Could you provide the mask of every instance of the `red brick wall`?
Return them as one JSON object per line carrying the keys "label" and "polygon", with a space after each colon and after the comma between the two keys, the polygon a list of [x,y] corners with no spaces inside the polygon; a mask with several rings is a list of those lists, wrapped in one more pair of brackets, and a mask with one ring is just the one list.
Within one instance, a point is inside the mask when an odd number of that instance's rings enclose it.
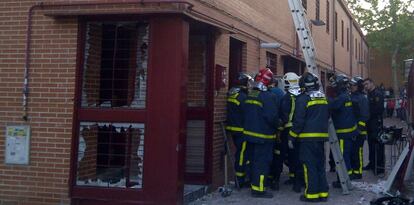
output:
{"label": "red brick wall", "polygon": [[[1,0],[0,5],[0,95],[0,203],[15,204],[45,205],[50,204],[69,204],[68,193],[68,184],[70,160],[72,131],[73,105],[75,90],[75,80],[78,22],[76,18],[70,17],[55,19],[44,15],[48,10],[35,9],[33,17],[31,59],[29,79],[30,92],[28,103],[29,122],[22,121],[23,114],[22,101],[22,90],[24,73],[27,18],[29,8],[39,2],[57,2],[51,0],[47,1],[33,0],[22,1],[8,0]],[[30,165],[25,166],[4,165],[5,128],[7,124],[27,124],[31,126]],[[170,9],[172,6],[153,4],[144,6],[140,5],[107,6],[95,9],[102,13],[122,11],[130,13],[157,8]],[[81,9],[77,7],[67,8],[59,8],[64,12],[91,13],[92,6]],[[87,103],[93,103],[96,93],[91,93],[91,100]],[[94,87],[96,82],[92,82],[86,85]],[[65,3],[75,2],[69,0]]]}
{"label": "red brick wall", "polygon": [[24,73],[27,14],[29,7],[39,1],[21,1],[3,0],[0,4],[0,86],[1,90],[0,99],[1,104],[0,109],[0,203],[19,204],[68,204],[68,185],[70,150],[72,131],[72,120],[76,62],[77,22],[75,18],[69,18],[56,21],[48,17],[43,16],[39,11],[34,11],[31,57],[32,61],[29,77],[30,91],[28,105],[29,119],[28,123],[31,127],[30,164],[26,166],[4,165],[4,138],[6,124],[26,124],[22,119],[22,89]]}

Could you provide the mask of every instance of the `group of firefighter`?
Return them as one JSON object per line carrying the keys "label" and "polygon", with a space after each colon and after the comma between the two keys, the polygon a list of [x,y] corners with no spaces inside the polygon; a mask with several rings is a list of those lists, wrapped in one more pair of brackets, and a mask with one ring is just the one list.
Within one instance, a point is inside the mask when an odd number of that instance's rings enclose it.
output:
{"label": "group of firefighter", "polygon": [[[383,107],[383,98],[370,79],[363,79],[357,76],[351,79],[342,74],[335,75],[329,79],[331,91],[328,96],[321,90],[318,77],[311,73],[307,72],[300,76],[292,72],[286,73],[282,79],[284,91],[277,86],[278,82],[269,68],[263,68],[256,74],[254,78],[245,73],[240,73],[236,81],[236,85],[229,90],[227,101],[227,124],[226,129],[232,137],[236,148],[235,157],[235,164],[236,178],[240,187],[250,187],[252,197],[265,198],[272,198],[273,194],[266,189],[278,190],[280,176],[283,170],[283,163],[289,167],[289,179],[284,183],[293,185],[293,191],[299,193],[304,189],[304,194],[300,196],[300,201],[313,202],[326,202],[329,196],[325,165],[325,142],[329,140],[328,129],[330,117],[334,125],[348,173],[351,179],[361,179],[363,167],[363,144],[368,135],[370,150],[370,163],[364,169],[375,169],[379,172],[383,172],[383,147],[375,140],[380,126]],[[338,180],[332,183],[333,187],[341,188],[338,176]]]}

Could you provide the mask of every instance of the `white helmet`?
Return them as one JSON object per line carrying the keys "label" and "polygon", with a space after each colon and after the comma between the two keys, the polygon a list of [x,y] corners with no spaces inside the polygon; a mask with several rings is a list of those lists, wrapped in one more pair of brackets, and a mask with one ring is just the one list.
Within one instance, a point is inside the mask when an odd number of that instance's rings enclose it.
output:
{"label": "white helmet", "polygon": [[283,77],[284,88],[289,92],[292,94],[297,95],[301,94],[300,93],[300,89],[299,82],[300,76],[293,72],[287,72]]}

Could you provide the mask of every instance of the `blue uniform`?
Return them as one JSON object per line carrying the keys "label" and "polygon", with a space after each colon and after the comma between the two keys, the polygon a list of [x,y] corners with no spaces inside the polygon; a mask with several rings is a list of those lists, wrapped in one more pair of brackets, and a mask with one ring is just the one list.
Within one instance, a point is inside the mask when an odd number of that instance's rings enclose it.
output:
{"label": "blue uniform", "polygon": [[324,142],[328,140],[328,120],[329,118],[328,103],[323,93],[317,91],[313,91],[308,93],[303,93],[296,98],[294,117],[292,123],[292,127],[289,133],[289,136],[296,141],[299,148],[299,159],[303,169],[305,185],[305,190],[304,197],[308,199],[328,198],[328,189],[329,189],[326,177],[325,164],[325,159]]}
{"label": "blue uniform", "polygon": [[248,95],[242,107],[244,119],[244,127],[243,134],[251,149],[251,187],[254,192],[264,192],[267,178],[268,177],[269,169],[272,159],[272,151],[274,143],[276,139],[276,135],[279,117],[278,110],[279,104],[279,100],[275,94],[269,91],[262,91],[254,89],[248,93]]}
{"label": "blue uniform", "polygon": [[236,177],[240,186],[245,182],[246,172],[246,165],[248,160],[247,153],[248,155],[247,143],[243,137],[243,118],[242,105],[247,97],[247,89],[242,87],[235,87],[230,89],[227,97],[227,124],[226,129],[232,137],[234,144],[236,148],[235,157],[235,163],[234,165],[236,173]]}
{"label": "blue uniform", "polygon": [[351,159],[352,151],[352,138],[355,138],[358,134],[356,119],[353,111],[353,107],[350,95],[344,90],[339,92],[336,98],[330,100],[329,105],[330,110],[335,129],[340,143],[340,147],[349,175],[353,174],[352,173]]}
{"label": "blue uniform", "polygon": [[[301,166],[299,162],[297,146],[295,144],[293,149],[288,147],[288,134],[292,126],[292,121],[294,116],[295,108],[296,96],[290,93],[286,93],[283,97],[281,103],[280,110],[281,116],[281,120],[284,127],[283,131],[281,133],[281,152],[283,156],[283,160],[287,159],[289,170],[289,179],[299,179],[301,175],[302,177],[301,170]],[[301,182],[296,180],[295,182],[297,185],[295,186],[300,186]],[[297,178],[294,176],[298,176]]]}
{"label": "blue uniform", "polygon": [[384,165],[385,161],[384,160],[385,154],[384,149],[384,145],[378,141],[378,137],[379,129],[381,129],[383,125],[382,122],[382,116],[384,109],[384,98],[382,93],[378,88],[376,88],[369,92],[368,95],[369,106],[370,114],[369,119],[367,122],[368,141],[369,149],[369,158],[370,162],[367,166],[373,168],[375,164],[380,167],[374,171],[384,172]]}
{"label": "blue uniform", "polygon": [[359,136],[354,139],[353,142],[351,160],[351,167],[353,174],[359,178],[363,177],[362,176],[363,162],[363,144],[365,139],[367,135],[366,123],[369,118],[369,103],[367,97],[362,93],[358,91],[351,93],[351,97],[353,106],[353,111],[355,116],[358,123]]}

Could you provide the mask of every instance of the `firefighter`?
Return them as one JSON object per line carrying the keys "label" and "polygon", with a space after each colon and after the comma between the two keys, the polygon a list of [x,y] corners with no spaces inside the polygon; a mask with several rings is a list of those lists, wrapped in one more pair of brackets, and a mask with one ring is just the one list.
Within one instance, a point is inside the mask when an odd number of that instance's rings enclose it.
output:
{"label": "firefighter", "polygon": [[357,76],[352,78],[350,82],[351,88],[351,98],[353,106],[353,111],[357,121],[358,127],[359,135],[354,138],[353,141],[351,160],[351,166],[352,172],[351,179],[362,179],[363,161],[363,147],[364,141],[367,136],[366,122],[369,118],[369,105],[367,97],[363,93],[364,89],[363,80],[361,77]]}
{"label": "firefighter", "polygon": [[246,99],[242,107],[244,121],[243,132],[245,139],[248,143],[249,148],[251,152],[251,193],[253,197],[264,198],[272,198],[273,194],[266,191],[267,179],[269,173],[269,169],[272,159],[272,152],[276,136],[278,125],[279,113],[278,115],[279,100],[275,94],[269,91],[267,87],[272,82],[273,73],[268,69],[261,69],[256,77],[252,90],[250,90]]}
{"label": "firefighter", "polygon": [[328,103],[324,94],[319,89],[318,77],[310,73],[304,73],[299,81],[299,85],[304,91],[296,97],[294,117],[292,123],[292,127],[289,133],[289,139],[298,146],[299,152],[299,159],[303,169],[305,185],[304,195],[300,196],[300,200],[307,202],[326,202],[329,194],[327,189],[329,189],[326,177],[325,164],[325,154],[324,145],[328,138],[328,117],[329,119]]}
{"label": "firefighter", "polygon": [[384,144],[380,143],[378,139],[378,134],[383,125],[382,122],[382,116],[384,109],[384,98],[382,92],[376,87],[370,78],[365,79],[363,84],[368,96],[369,106],[369,118],[367,124],[368,139],[369,151],[369,164],[363,169],[367,170],[372,169],[375,174],[380,174],[384,173]]}
{"label": "firefighter", "polygon": [[[274,144],[273,153],[273,157],[272,162],[270,166],[270,172],[268,176],[268,184],[272,190],[279,190],[279,184],[280,174],[282,173],[283,169],[283,162],[285,157],[283,155],[283,148],[282,143],[283,143],[280,137],[280,133],[283,129],[283,127],[282,123],[279,123],[278,131],[277,134],[277,138]],[[274,93],[279,98],[277,99],[282,99],[284,95],[285,94],[283,90],[278,87],[278,80],[274,77],[273,76],[273,80],[270,86],[268,86],[270,92]]]}
{"label": "firefighter", "polygon": [[293,144],[289,146],[288,141],[288,134],[292,126],[292,121],[294,116],[295,106],[296,97],[300,94],[299,79],[300,78],[297,74],[292,72],[288,72],[283,76],[284,86],[286,93],[282,99],[280,108],[281,118],[284,128],[281,134],[282,148],[281,150],[283,155],[287,162],[289,169],[289,179],[284,184],[293,184],[293,191],[298,193],[301,191],[301,187],[303,183],[302,180],[303,173],[301,171],[301,164],[299,163],[297,146],[293,145]]}
{"label": "firefighter", "polygon": [[247,74],[243,73],[239,73],[236,81],[236,85],[229,90],[227,100],[227,124],[226,129],[228,133],[232,138],[236,148],[235,157],[235,163],[234,165],[236,173],[236,178],[238,181],[241,188],[245,185],[246,172],[247,152],[247,142],[243,138],[243,115],[241,107],[243,103],[247,97],[248,89],[248,84],[253,80],[252,77]]}
{"label": "firefighter", "polygon": [[[352,139],[358,135],[357,130],[357,125],[354,113],[353,112],[352,101],[348,91],[349,81],[348,77],[342,74],[340,74],[332,77],[330,80],[331,87],[333,87],[336,93],[336,97],[330,99],[329,104],[330,112],[339,141],[340,147],[346,166],[348,173],[348,175],[352,175],[351,159],[352,151]],[[333,183],[333,187],[340,188],[341,186],[339,180],[334,182]]]}

